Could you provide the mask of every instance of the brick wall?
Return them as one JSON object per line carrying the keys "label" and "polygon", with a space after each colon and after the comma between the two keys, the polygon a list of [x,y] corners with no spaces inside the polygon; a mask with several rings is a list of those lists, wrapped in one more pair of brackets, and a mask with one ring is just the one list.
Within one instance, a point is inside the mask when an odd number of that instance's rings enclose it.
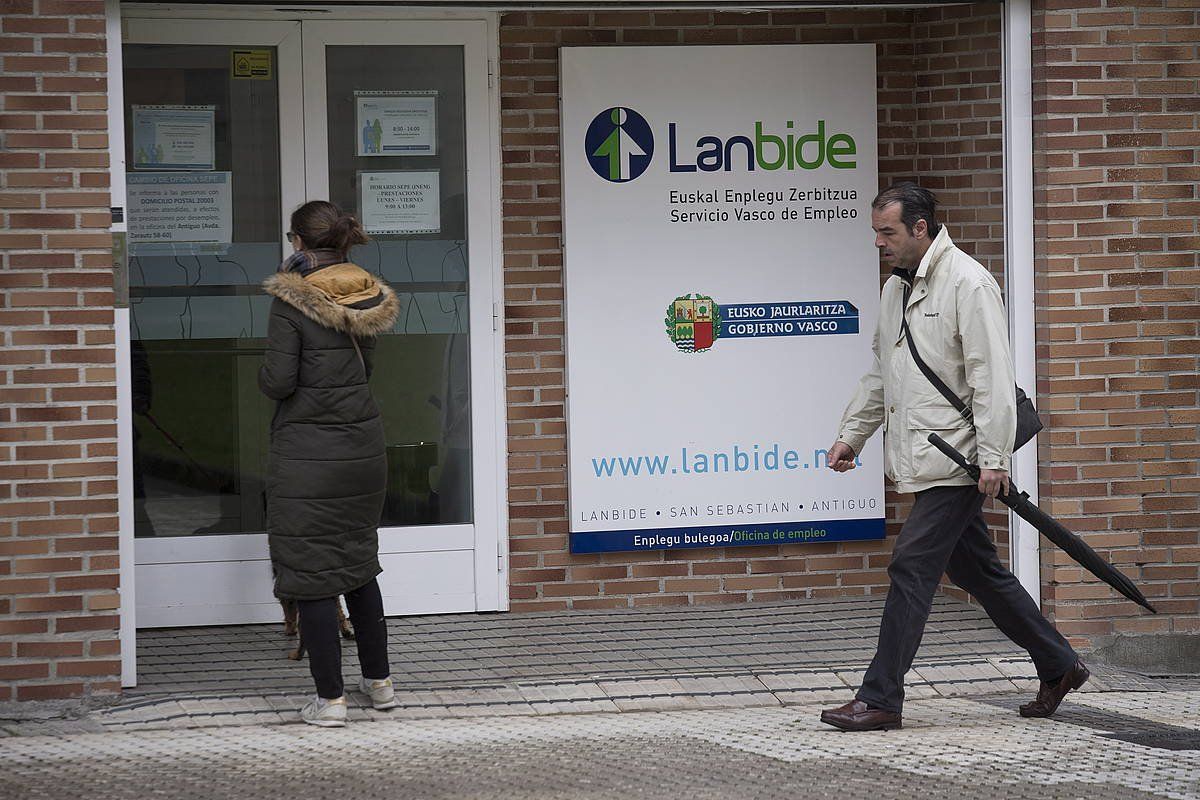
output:
{"label": "brick wall", "polygon": [[[1002,19],[997,5],[964,5],[916,10],[913,35],[915,72],[914,119],[915,176],[938,195],[941,216],[956,244],[983,264],[1004,287],[1004,225],[1001,32]],[[1009,563],[1008,509],[996,501],[987,502],[985,515],[1002,562]],[[943,592],[967,600],[967,594],[944,579]]]}
{"label": "brick wall", "polygon": [[119,689],[115,388],[107,141],[105,32],[102,0],[0,0],[0,399],[0,701],[70,697]]}
{"label": "brick wall", "polygon": [[1200,338],[1200,272],[1196,259],[1200,247],[1197,149],[1200,145],[1200,14],[1193,0],[1041,0],[1035,3],[1034,68],[1039,364],[1039,390],[1053,430],[1041,439],[1041,493],[1048,507],[1130,575],[1163,613],[1154,617],[1123,601],[1054,551],[1043,551],[1043,595],[1061,630],[1079,640],[1102,644],[1112,634],[1200,634],[1200,436]]}
{"label": "brick wall", "polygon": [[[765,601],[886,591],[891,541],[571,556],[567,546],[561,224],[558,139],[558,47],[575,44],[655,45],[868,42],[877,43],[880,174],[882,184],[919,174],[944,197],[952,236],[979,242],[967,248],[995,269],[1002,270],[1000,162],[999,16],[996,5],[937,10],[863,9],[739,12],[735,11],[507,13],[501,22],[501,85],[509,467],[511,534],[511,596],[513,609],[536,610]],[[888,495],[891,530],[905,512],[896,495]]]}
{"label": "brick wall", "polygon": [[[1047,505],[1136,578],[1165,613],[1146,617],[1046,550],[1044,597],[1063,630],[1087,644],[1114,633],[1200,633],[1200,405],[1197,398],[1200,234],[1197,13],[1187,0],[1048,0],[1038,6],[1035,35],[1039,316],[1039,401],[1053,429],[1042,437],[1042,493]],[[725,602],[871,593],[886,590],[890,541],[571,557],[567,552],[561,232],[557,100],[558,47],[563,44],[704,44],[872,41],[878,43],[880,182],[916,176],[939,192],[952,235],[999,276],[1003,270],[998,7],[984,4],[936,9],[860,9],[753,12],[517,13],[505,15],[500,32],[507,372],[513,608],[526,610]],[[0,591],[0,700],[62,697],[116,691],[119,671],[114,366],[108,201],[103,5],[99,0],[0,0]],[[891,526],[906,513],[899,497],[888,495]]]}
{"label": "brick wall", "polygon": [[995,5],[966,5],[917,10],[913,32],[915,73],[914,120],[915,173],[923,185],[937,193],[941,214],[957,244],[990,269],[1002,286],[1004,281],[1004,216],[1002,139],[1001,17]]}

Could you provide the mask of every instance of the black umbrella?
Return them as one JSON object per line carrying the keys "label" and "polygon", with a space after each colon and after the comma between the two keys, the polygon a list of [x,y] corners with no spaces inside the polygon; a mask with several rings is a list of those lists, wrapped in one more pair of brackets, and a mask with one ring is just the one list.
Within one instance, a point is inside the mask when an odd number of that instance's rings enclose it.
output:
{"label": "black umbrella", "polygon": [[[1043,535],[1091,573],[1111,586],[1123,595],[1153,613],[1158,613],[1131,580],[1099,555],[1082,539],[1030,501],[1028,494],[1020,491],[1016,485],[1010,481],[1008,493],[998,495],[999,500],[1032,525]],[[979,467],[968,462],[963,455],[935,433],[930,433],[927,440],[965,470],[977,482],[981,476]]]}

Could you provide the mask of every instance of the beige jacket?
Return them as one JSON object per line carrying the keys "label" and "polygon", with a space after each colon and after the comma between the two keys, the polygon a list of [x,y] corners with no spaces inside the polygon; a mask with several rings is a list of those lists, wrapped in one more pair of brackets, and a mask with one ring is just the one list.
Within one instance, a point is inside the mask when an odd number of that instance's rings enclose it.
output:
{"label": "beige jacket", "polygon": [[1016,429],[1015,384],[1002,296],[996,281],[983,266],[955,246],[943,226],[917,269],[905,316],[921,358],[974,412],[974,427],[965,420],[916,366],[900,325],[904,285],[900,276],[891,276],[882,289],[880,315],[873,346],[875,357],[872,369],[863,377],[844,414],[837,438],[858,453],[879,426],[884,428],[885,472],[900,492],[909,493],[946,485],[969,485],[975,482],[926,440],[929,433],[935,432],[982,468],[1009,470]]}

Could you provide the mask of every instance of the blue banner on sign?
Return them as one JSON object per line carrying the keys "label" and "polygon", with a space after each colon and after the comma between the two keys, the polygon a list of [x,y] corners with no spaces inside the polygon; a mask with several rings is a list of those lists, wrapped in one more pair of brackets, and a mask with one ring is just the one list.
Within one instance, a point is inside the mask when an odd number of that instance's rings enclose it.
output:
{"label": "blue banner on sign", "polygon": [[802,302],[730,304],[720,306],[721,324],[719,336],[723,338],[748,338],[784,336],[846,334],[859,333],[859,311],[854,305],[846,301],[806,301]]}
{"label": "blue banner on sign", "polygon": [[694,527],[571,533],[570,538],[570,553],[628,552],[632,551],[791,544],[818,542],[883,539],[885,534],[884,519],[854,519],[810,522],[788,522]]}

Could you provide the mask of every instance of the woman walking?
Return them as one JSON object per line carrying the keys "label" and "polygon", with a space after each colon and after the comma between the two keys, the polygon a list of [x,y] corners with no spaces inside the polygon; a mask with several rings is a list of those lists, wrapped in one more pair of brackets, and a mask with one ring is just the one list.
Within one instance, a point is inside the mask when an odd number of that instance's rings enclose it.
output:
{"label": "woman walking", "polygon": [[301,634],[318,695],[300,711],[304,722],[325,727],[345,726],[346,716],[336,598],[345,595],[362,668],[360,687],[378,710],[396,706],[387,655],[387,634],[379,585],[378,528],[386,491],[385,437],[381,417],[368,385],[376,336],[391,329],[400,312],[396,294],[383,282],[348,260],[349,249],[368,240],[359,222],[327,201],[310,201],[293,212],[288,237],[296,250],[263,285],[274,298],[269,315],[267,353],[259,374],[260,389],[278,404],[271,426],[267,495],[270,554],[275,572],[275,593],[280,599],[298,601]]}

